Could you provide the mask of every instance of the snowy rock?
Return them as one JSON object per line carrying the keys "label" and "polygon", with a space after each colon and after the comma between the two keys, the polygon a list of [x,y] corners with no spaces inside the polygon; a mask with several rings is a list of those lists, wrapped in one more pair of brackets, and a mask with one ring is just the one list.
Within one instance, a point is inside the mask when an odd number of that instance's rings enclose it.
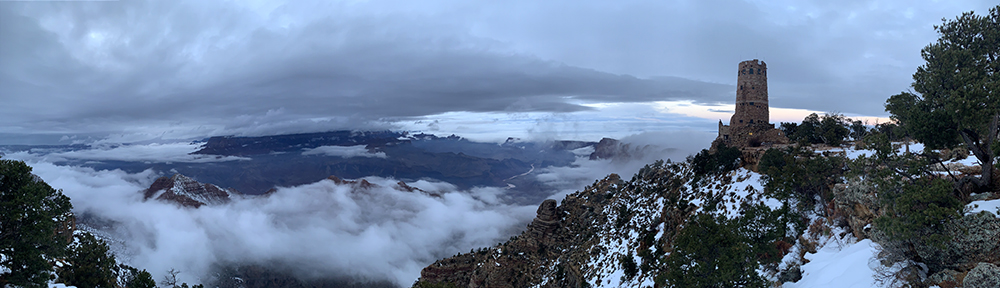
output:
{"label": "snowy rock", "polygon": [[230,202],[232,197],[241,194],[233,189],[224,189],[212,184],[203,184],[189,177],[180,174],[176,174],[171,177],[159,177],[144,193],[144,199],[154,198],[157,200],[176,203],[186,207],[190,207],[197,208],[204,205],[220,205]]}
{"label": "snowy rock", "polygon": [[1000,287],[1000,267],[990,263],[979,263],[975,268],[968,272],[963,281],[963,288],[991,288]]}

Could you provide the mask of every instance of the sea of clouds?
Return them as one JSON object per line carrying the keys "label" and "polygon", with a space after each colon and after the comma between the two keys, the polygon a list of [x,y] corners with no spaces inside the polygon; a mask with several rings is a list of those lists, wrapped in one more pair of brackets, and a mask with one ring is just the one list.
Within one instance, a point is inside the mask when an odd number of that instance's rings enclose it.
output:
{"label": "sea of clouds", "polygon": [[[502,199],[508,188],[484,187],[462,190],[448,183],[423,180],[407,184],[425,191],[410,192],[395,188],[397,179],[370,177],[364,179],[376,185],[367,189],[328,180],[292,187],[281,187],[271,196],[239,198],[228,204],[194,209],[157,201],[143,201],[142,193],[157,177],[167,176],[164,171],[147,170],[137,173],[53,164],[54,160],[70,158],[199,162],[185,154],[197,147],[153,143],[132,147],[100,148],[47,155],[31,151],[7,154],[4,158],[25,160],[42,179],[71,198],[75,213],[113,223],[107,233],[118,240],[118,257],[128,264],[149,271],[160,280],[168,269],[181,270],[180,281],[200,284],[210,276],[204,273],[218,263],[279,264],[296,267],[301,276],[333,275],[361,279],[389,281],[406,287],[419,277],[420,270],[436,260],[473,249],[495,245],[520,232],[535,215],[536,206],[505,203]],[[647,147],[647,152],[629,159],[589,160],[586,151],[580,151],[578,159],[572,166],[539,169],[528,175],[543,181],[552,190],[545,192],[550,198],[561,200],[565,195],[579,190],[610,173],[617,173],[627,179],[644,165],[656,160],[670,158],[677,162],[706,145],[714,135],[698,132],[639,133],[621,140],[633,147]],[[349,148],[323,149],[309,151],[367,157],[370,152]],[[124,155],[137,151],[148,152]]]}

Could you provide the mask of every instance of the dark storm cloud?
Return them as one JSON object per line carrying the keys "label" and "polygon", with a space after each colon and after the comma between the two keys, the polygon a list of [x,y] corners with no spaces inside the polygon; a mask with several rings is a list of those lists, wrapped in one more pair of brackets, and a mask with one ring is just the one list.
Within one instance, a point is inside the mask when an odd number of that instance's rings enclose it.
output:
{"label": "dark storm cloud", "polygon": [[772,106],[863,114],[881,114],[883,99],[908,87],[910,74],[920,62],[918,50],[936,37],[930,25],[968,10],[984,11],[991,4],[984,1],[912,4],[906,1],[849,1],[841,3],[787,1],[514,1],[492,2],[442,1],[295,1],[290,3],[190,1],[117,1],[109,2],[0,2],[0,98],[0,133],[21,134],[147,133],[153,136],[240,134],[307,131],[371,125],[371,120],[397,120],[455,111],[480,112],[570,112],[591,109],[584,103],[692,100],[697,103],[730,103],[737,62],[757,57],[768,62]]}
{"label": "dark storm cloud", "polygon": [[569,112],[589,109],[576,101],[627,102],[690,99],[712,102],[726,99],[723,89],[705,89],[721,85],[674,79],[659,81],[571,66],[505,50],[486,40],[461,33],[448,25],[394,15],[380,17],[344,12],[350,6],[324,7],[335,14],[295,20],[283,27],[267,26],[284,21],[279,14],[299,15],[282,7],[270,11],[269,19],[258,19],[253,8],[223,7],[219,4],[126,1],[105,3],[75,3],[4,5],[0,35],[18,43],[4,48],[0,56],[5,59],[0,90],[8,104],[3,109],[6,124],[15,126],[12,132],[36,131],[115,130],[128,125],[154,125],[159,122],[202,122],[235,128],[241,124],[232,117],[272,114],[268,122],[318,117],[340,117],[364,120],[421,116],[452,111],[491,112]]}
{"label": "dark storm cloud", "polygon": [[[626,73],[639,76],[671,75],[710,82],[731,84],[736,81],[736,68],[739,61],[757,58],[767,62],[771,106],[875,115],[884,114],[882,105],[888,96],[907,89],[912,80],[910,76],[922,62],[919,50],[937,38],[932,26],[970,10],[984,13],[997,2],[993,1],[748,1],[707,0],[703,1],[538,1],[516,5],[496,5],[489,22],[476,30],[481,34],[512,43],[519,48],[544,58],[613,73]],[[516,17],[525,21],[504,21]]]}

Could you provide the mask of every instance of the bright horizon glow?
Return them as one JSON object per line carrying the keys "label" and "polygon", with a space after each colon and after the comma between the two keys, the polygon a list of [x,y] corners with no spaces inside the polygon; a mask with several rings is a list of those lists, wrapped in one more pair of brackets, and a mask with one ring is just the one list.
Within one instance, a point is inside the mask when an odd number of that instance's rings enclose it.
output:
{"label": "bright horizon glow", "polygon": [[[708,105],[696,104],[691,101],[658,101],[651,104],[660,111],[679,114],[687,116],[701,118],[711,120],[722,120],[723,124],[730,125],[729,121],[735,110],[735,104],[717,105]],[[807,116],[813,113],[820,115],[837,112],[826,112],[813,110],[792,108],[769,107],[770,123],[791,122],[799,123]],[[866,122],[871,125],[888,122],[892,120],[885,116],[855,115],[844,115],[849,118]]]}

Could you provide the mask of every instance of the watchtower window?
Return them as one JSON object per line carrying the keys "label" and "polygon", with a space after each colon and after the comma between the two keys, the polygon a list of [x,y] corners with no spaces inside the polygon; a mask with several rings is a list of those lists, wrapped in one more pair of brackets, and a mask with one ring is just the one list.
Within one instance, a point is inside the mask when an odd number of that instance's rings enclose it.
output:
{"label": "watchtower window", "polygon": [[754,106],[754,102],[749,102],[750,107],[751,106]]}
{"label": "watchtower window", "polygon": [[752,74],[750,75],[755,74],[753,72],[753,68],[750,68],[749,70],[749,74]]}
{"label": "watchtower window", "polygon": [[743,120],[739,120],[739,123],[743,123]]}

